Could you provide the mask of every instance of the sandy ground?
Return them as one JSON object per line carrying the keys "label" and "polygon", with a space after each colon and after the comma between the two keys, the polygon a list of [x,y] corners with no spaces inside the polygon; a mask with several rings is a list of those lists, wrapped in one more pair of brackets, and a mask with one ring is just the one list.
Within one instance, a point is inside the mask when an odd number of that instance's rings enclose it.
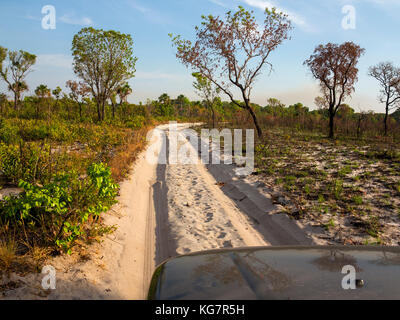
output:
{"label": "sandy ground", "polygon": [[168,192],[168,221],[170,228],[170,235],[175,240],[176,248],[174,248],[178,254],[182,254],[210,249],[222,248],[267,245],[261,235],[253,229],[253,224],[222,191],[213,177],[201,163],[195,164],[177,164],[167,165],[166,177]]}
{"label": "sandy ground", "polygon": [[[115,225],[118,229],[112,234],[107,236],[101,243],[90,246],[86,258],[76,255],[58,257],[46,263],[55,267],[57,274],[57,289],[45,291],[41,288],[42,274],[32,274],[22,277],[13,274],[2,279],[0,285],[11,284],[14,289],[3,292],[3,299],[145,299],[151,276],[155,266],[167,258],[185,253],[218,248],[288,244],[315,244],[311,234],[304,227],[281,214],[275,214],[278,210],[272,203],[264,186],[234,176],[234,165],[209,165],[207,169],[203,164],[160,164],[147,161],[146,152],[160,158],[164,151],[169,149],[170,139],[163,141],[160,137],[167,126],[159,126],[154,132],[148,149],[139,156],[129,178],[121,184],[119,203],[105,215],[105,222],[110,225]],[[178,125],[180,131],[190,125]]]}

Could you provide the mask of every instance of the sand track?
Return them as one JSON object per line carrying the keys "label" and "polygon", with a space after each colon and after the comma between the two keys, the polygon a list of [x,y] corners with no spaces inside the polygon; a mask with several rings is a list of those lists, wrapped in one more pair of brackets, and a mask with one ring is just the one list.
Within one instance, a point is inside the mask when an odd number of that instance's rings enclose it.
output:
{"label": "sand track", "polygon": [[[148,149],[139,156],[131,174],[121,185],[119,202],[105,217],[105,222],[110,225],[115,225],[118,229],[102,242],[89,248],[90,259],[82,261],[79,257],[60,257],[48,262],[57,269],[57,290],[44,293],[40,286],[42,276],[37,274],[18,279],[25,284],[19,288],[7,292],[5,299],[145,299],[152,274],[156,266],[166,259],[181,254],[211,249],[221,248],[289,244],[311,244],[312,240],[299,225],[289,220],[286,215],[273,215],[274,206],[267,195],[261,193],[258,187],[243,179],[238,179],[232,174],[233,166],[211,165],[207,168],[202,164],[177,164],[149,162],[147,156],[149,148],[158,159],[169,149],[170,140],[167,133],[167,124],[156,128],[152,136]],[[182,135],[181,130],[190,126],[179,124],[177,133]],[[164,141],[159,137],[165,133],[167,137]]]}

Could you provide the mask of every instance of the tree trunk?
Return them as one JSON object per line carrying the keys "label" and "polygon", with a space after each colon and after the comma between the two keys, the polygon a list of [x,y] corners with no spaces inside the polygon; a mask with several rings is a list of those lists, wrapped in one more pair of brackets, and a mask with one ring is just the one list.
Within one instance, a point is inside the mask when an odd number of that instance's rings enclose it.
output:
{"label": "tree trunk", "polygon": [[357,126],[356,137],[359,138],[360,136],[361,127],[361,123],[362,119],[361,116],[359,116]]}
{"label": "tree trunk", "polygon": [[16,92],[14,94],[14,110],[17,111],[18,109],[18,96]]}
{"label": "tree trunk", "polygon": [[96,101],[97,109],[98,117],[98,121],[100,122],[102,121],[101,112],[101,105],[99,101]]}
{"label": "tree trunk", "polygon": [[116,104],[112,103],[112,118],[115,119],[115,105]]}
{"label": "tree trunk", "polygon": [[333,139],[334,137],[334,116],[333,112],[330,111],[329,120],[329,138]]}
{"label": "tree trunk", "polygon": [[386,110],[384,120],[384,135],[386,138],[388,131],[387,121],[388,119],[389,106],[387,103],[386,105]]}
{"label": "tree trunk", "polygon": [[215,128],[215,111],[213,107],[214,106],[210,106],[212,113],[212,127]]}
{"label": "tree trunk", "polygon": [[78,101],[79,109],[79,115],[81,121],[82,119],[82,103],[79,103]]}
{"label": "tree trunk", "polygon": [[39,114],[40,110],[39,111],[40,105],[41,100],[40,102],[40,100],[36,102],[36,109],[35,114],[36,112],[35,116],[37,120],[39,118]]}
{"label": "tree trunk", "polygon": [[260,127],[255,113],[251,107],[249,106],[247,106],[247,109],[252,117],[253,121],[257,131],[258,137],[261,138],[262,136],[262,131]]}

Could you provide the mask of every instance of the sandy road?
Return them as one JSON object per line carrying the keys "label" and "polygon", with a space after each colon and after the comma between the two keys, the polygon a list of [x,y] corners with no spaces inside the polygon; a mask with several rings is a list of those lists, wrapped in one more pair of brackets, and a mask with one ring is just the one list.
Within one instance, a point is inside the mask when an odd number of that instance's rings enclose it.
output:
{"label": "sandy road", "polygon": [[[274,206],[269,198],[259,192],[260,190],[243,179],[238,179],[233,173],[233,167],[229,165],[205,165],[199,162],[195,164],[170,163],[167,155],[164,162],[151,164],[142,154],[130,179],[135,185],[121,195],[120,203],[125,203],[130,209],[130,215],[133,220],[122,226],[130,236],[124,241],[125,247],[119,261],[119,269],[130,270],[129,273],[121,273],[118,290],[124,298],[145,299],[151,275],[156,265],[168,258],[181,254],[211,249],[222,248],[273,245],[282,245],[311,244],[312,240],[301,227],[284,215],[273,215]],[[171,140],[169,136],[168,125],[157,127],[150,143],[151,154],[160,161],[164,156],[169,154]],[[182,130],[190,126],[181,123],[178,127],[178,151],[184,144],[188,150],[193,148],[182,134]]]}
{"label": "sandy road", "polygon": [[[226,196],[203,164],[171,164],[168,160],[163,163],[163,155],[168,154],[170,141],[168,134],[167,125],[155,128],[147,151],[141,154],[129,179],[122,184],[118,210],[124,216],[117,221],[118,229],[115,236],[122,245],[111,259],[116,262],[116,269],[120,271],[111,275],[109,282],[114,284],[114,292],[118,292],[119,297],[130,299],[145,299],[151,276],[156,266],[166,259],[181,254],[209,249],[266,245],[264,238],[254,229],[252,221],[241,212],[232,200]],[[188,125],[178,125],[178,134],[181,129],[188,127]],[[149,161],[149,155],[155,159]],[[109,247],[108,252],[115,250]]]}
{"label": "sandy road", "polygon": [[[175,255],[211,249],[222,248],[267,245],[262,236],[253,228],[253,224],[222,191],[213,177],[200,162],[196,164],[184,164],[180,163],[174,164],[158,165],[157,172],[157,182],[154,194],[154,202],[156,206],[157,224],[156,241],[158,245],[156,253],[156,263],[160,263],[167,258]],[[178,131],[180,142],[178,146],[178,151],[184,143],[185,139],[180,131]],[[170,138],[167,131],[166,150],[168,151]],[[178,130],[187,127],[186,125],[178,125]],[[185,146],[192,148],[187,141]]]}

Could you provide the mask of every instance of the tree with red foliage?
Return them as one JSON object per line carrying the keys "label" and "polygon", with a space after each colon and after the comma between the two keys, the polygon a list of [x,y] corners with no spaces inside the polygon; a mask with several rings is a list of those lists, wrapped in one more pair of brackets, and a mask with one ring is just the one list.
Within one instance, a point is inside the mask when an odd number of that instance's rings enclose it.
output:
{"label": "tree with red foliage", "polygon": [[340,45],[331,43],[317,46],[309,59],[304,62],[310,69],[314,78],[318,80],[320,84],[322,94],[327,103],[329,114],[329,137],[334,139],[334,119],[338,110],[343,103],[346,97],[350,96],[354,90],[354,86],[358,79],[358,70],[357,65],[361,56],[366,50],[351,42],[346,42]]}
{"label": "tree with red foliage", "polygon": [[[258,24],[252,12],[247,11],[239,5],[239,9],[235,12],[228,11],[224,19],[217,16],[202,16],[203,21],[200,27],[196,27],[196,40],[194,44],[188,40],[184,40],[179,36],[171,36],[173,43],[177,48],[177,57],[185,66],[190,67],[212,83],[230,98],[232,103],[246,110],[250,113],[259,136],[263,134],[258,122],[256,115],[250,103],[251,92],[256,79],[260,74],[264,66],[268,65],[272,68],[271,63],[267,60],[271,52],[275,50],[284,40],[288,39],[288,33],[292,27],[291,22],[286,15],[275,10],[265,10],[265,19],[263,25]],[[242,102],[235,99],[232,87],[239,91]]]}

